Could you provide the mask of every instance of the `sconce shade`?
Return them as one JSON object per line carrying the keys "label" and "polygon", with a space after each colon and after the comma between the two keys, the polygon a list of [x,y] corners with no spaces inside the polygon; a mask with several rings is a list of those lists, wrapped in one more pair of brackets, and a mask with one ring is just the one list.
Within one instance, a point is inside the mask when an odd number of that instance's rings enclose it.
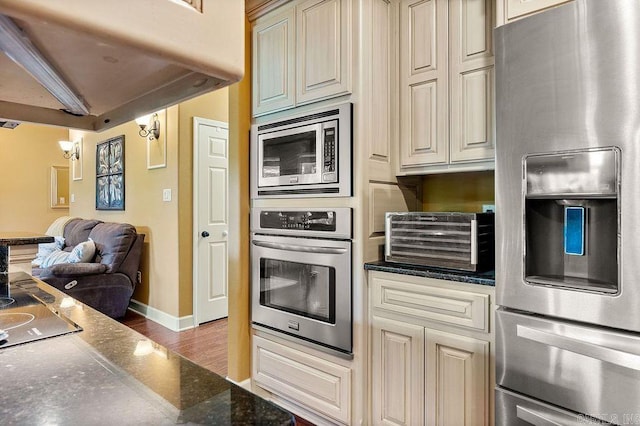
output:
{"label": "sconce shade", "polygon": [[147,115],[142,116],[135,119],[136,123],[142,128],[146,128],[151,118],[151,114],[147,114]]}
{"label": "sconce shade", "polygon": [[71,141],[59,141],[60,148],[64,151],[67,152],[69,152],[73,150],[73,142]]}
{"label": "sconce shade", "polygon": [[66,159],[76,160],[80,158],[79,147],[74,142],[70,141],[59,141],[59,145],[63,152],[63,157]]}

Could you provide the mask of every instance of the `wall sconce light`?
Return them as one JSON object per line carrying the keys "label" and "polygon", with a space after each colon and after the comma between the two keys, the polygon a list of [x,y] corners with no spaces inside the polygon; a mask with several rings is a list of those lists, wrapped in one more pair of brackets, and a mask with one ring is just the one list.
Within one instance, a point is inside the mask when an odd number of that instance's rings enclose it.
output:
{"label": "wall sconce light", "polygon": [[79,144],[71,141],[59,141],[60,148],[63,150],[63,157],[66,159],[70,159],[73,161],[78,160],[80,157],[79,148]]}
{"label": "wall sconce light", "polygon": [[[147,115],[140,117],[135,120],[140,128],[139,135],[144,138],[148,138],[150,140],[159,139],[160,135],[160,123],[157,112],[153,114]],[[151,122],[152,126],[147,129],[147,128]]]}

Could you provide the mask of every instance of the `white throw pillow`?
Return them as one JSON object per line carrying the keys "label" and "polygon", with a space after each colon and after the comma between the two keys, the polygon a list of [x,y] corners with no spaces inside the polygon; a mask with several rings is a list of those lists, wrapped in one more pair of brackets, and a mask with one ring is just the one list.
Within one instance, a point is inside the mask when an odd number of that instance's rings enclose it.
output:
{"label": "white throw pillow", "polygon": [[95,243],[90,239],[77,245],[69,252],[58,249],[48,255],[41,263],[41,268],[47,268],[56,264],[67,263],[87,262],[92,259],[95,253]]}
{"label": "white throw pillow", "polygon": [[67,263],[87,262],[93,259],[96,249],[94,241],[89,237],[88,241],[82,242],[75,246],[71,252]]}

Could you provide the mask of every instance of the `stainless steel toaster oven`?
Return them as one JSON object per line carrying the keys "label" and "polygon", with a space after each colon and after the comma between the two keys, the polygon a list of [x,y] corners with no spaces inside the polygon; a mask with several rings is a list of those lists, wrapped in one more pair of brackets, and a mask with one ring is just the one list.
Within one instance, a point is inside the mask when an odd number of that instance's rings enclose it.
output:
{"label": "stainless steel toaster oven", "polygon": [[387,212],[385,218],[385,261],[478,272],[494,269],[495,250],[494,231],[494,213],[426,212]]}

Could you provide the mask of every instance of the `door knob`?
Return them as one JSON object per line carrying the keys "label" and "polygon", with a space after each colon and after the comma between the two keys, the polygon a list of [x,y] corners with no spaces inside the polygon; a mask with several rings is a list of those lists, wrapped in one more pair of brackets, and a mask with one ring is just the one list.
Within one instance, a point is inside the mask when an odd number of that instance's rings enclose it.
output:
{"label": "door knob", "polygon": [[225,230],[226,231],[222,231],[222,236],[224,237],[228,236],[228,232]]}
{"label": "door knob", "polygon": [[202,231],[201,234],[202,237],[208,237],[210,235],[209,232],[205,231]]}

